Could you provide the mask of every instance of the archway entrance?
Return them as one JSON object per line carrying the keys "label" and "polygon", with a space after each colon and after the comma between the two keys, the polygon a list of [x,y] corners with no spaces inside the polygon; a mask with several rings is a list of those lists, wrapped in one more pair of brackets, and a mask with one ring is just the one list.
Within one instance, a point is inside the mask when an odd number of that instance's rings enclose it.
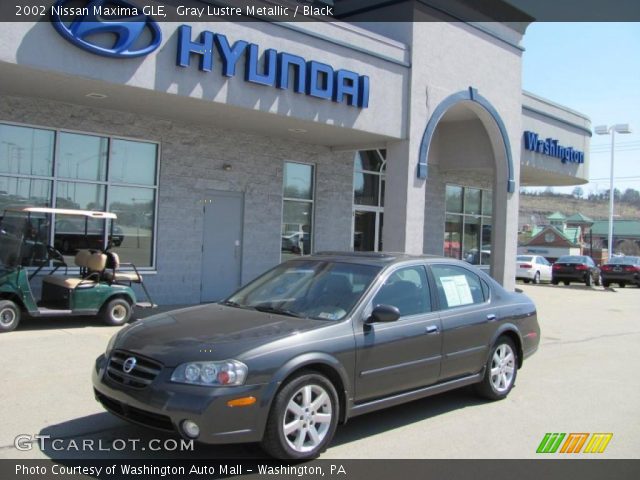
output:
{"label": "archway entrance", "polygon": [[515,256],[517,220],[515,227],[509,225],[510,215],[517,214],[517,202],[512,202],[516,184],[510,145],[505,125],[491,104],[471,88],[446,98],[434,111],[428,123],[421,143],[418,170],[418,177],[427,179],[425,213],[424,252],[432,254],[445,255],[465,260],[488,269],[494,278],[504,284],[512,284],[510,263]]}

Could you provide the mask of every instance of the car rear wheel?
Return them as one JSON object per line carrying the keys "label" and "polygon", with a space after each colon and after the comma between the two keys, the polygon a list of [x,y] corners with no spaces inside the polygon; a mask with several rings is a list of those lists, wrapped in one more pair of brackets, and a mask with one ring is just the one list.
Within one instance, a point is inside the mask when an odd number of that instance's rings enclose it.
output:
{"label": "car rear wheel", "polygon": [[586,275],[585,282],[586,286],[592,286],[593,282],[593,278],[591,273],[589,273]]}
{"label": "car rear wheel", "polygon": [[533,279],[533,283],[536,284],[540,284],[540,272],[536,272]]}
{"label": "car rear wheel", "polygon": [[619,285],[620,288],[625,288],[626,284],[625,282],[620,282]]}
{"label": "car rear wheel", "polygon": [[122,298],[116,298],[111,300],[103,306],[101,313],[102,320],[107,324],[113,326],[118,326],[126,324],[130,319],[132,312],[132,308],[128,301]]}
{"label": "car rear wheel", "polygon": [[523,279],[523,281],[525,284],[529,284],[530,282],[530,280],[528,279]]}
{"label": "car rear wheel", "polygon": [[602,283],[603,287],[608,288],[610,286],[610,282],[606,281],[603,281]]}
{"label": "car rear wheel", "polygon": [[483,380],[475,386],[476,393],[485,398],[492,400],[499,400],[505,398],[514,386],[517,374],[517,351],[512,340],[504,335],[497,340],[492,349],[486,365],[485,374]]}
{"label": "car rear wheel", "polygon": [[322,375],[314,373],[304,373],[290,380],[277,394],[268,419],[262,444],[262,448],[271,456],[281,459],[300,459],[315,458],[326,449],[333,437],[337,426],[339,415],[339,406],[338,397],[334,386],[327,378]]}
{"label": "car rear wheel", "polygon": [[563,281],[564,285],[568,286],[569,284],[570,286],[570,281]]}
{"label": "car rear wheel", "polygon": [[19,306],[11,300],[0,300],[0,332],[8,332],[16,329],[20,321],[21,313]]}
{"label": "car rear wheel", "polygon": [[554,280],[553,278],[551,283],[554,285],[558,285],[559,283],[559,281],[555,279]]}

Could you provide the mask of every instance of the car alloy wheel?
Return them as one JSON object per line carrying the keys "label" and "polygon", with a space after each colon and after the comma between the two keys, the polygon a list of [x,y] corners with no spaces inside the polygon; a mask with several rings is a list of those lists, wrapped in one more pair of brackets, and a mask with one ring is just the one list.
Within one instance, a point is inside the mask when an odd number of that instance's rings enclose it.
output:
{"label": "car alloy wheel", "polygon": [[339,414],[339,406],[338,397],[334,386],[327,378],[320,374],[313,372],[303,372],[287,382],[277,394],[271,409],[262,443],[264,450],[272,456],[282,459],[300,459],[315,458],[325,450],[333,437],[337,426]]}
{"label": "car alloy wheel", "polygon": [[485,367],[485,373],[481,382],[473,386],[478,395],[491,400],[499,400],[506,397],[515,384],[518,362],[517,351],[513,342],[508,336],[501,336],[495,342]]}
{"label": "car alloy wheel", "polygon": [[500,394],[507,392],[510,388],[514,380],[516,367],[515,362],[515,355],[510,345],[506,343],[500,345],[496,348],[492,357],[490,373],[491,383],[494,390]]}
{"label": "car alloy wheel", "polygon": [[303,453],[309,452],[318,447],[327,435],[332,419],[332,405],[328,394],[320,385],[306,385],[293,394],[286,408],[282,423],[283,432],[289,447],[298,452]]}

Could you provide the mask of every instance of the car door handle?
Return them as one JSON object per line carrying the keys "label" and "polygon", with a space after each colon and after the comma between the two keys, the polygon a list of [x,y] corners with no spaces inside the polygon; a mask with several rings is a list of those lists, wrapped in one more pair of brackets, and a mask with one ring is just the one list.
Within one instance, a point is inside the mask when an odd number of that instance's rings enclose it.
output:
{"label": "car door handle", "polygon": [[429,325],[431,326],[427,326],[425,330],[426,332],[426,334],[437,334],[439,331],[438,326],[434,325]]}
{"label": "car door handle", "polygon": [[487,314],[486,319],[487,317],[488,322],[491,322],[496,321],[497,318],[495,314]]}

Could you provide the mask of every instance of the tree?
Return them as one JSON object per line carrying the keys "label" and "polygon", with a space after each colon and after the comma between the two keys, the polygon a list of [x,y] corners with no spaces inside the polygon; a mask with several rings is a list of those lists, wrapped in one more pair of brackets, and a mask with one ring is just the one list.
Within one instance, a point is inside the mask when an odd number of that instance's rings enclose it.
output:
{"label": "tree", "polygon": [[584,190],[580,187],[578,186],[574,188],[572,192],[572,196],[576,198],[582,198],[584,194]]}

